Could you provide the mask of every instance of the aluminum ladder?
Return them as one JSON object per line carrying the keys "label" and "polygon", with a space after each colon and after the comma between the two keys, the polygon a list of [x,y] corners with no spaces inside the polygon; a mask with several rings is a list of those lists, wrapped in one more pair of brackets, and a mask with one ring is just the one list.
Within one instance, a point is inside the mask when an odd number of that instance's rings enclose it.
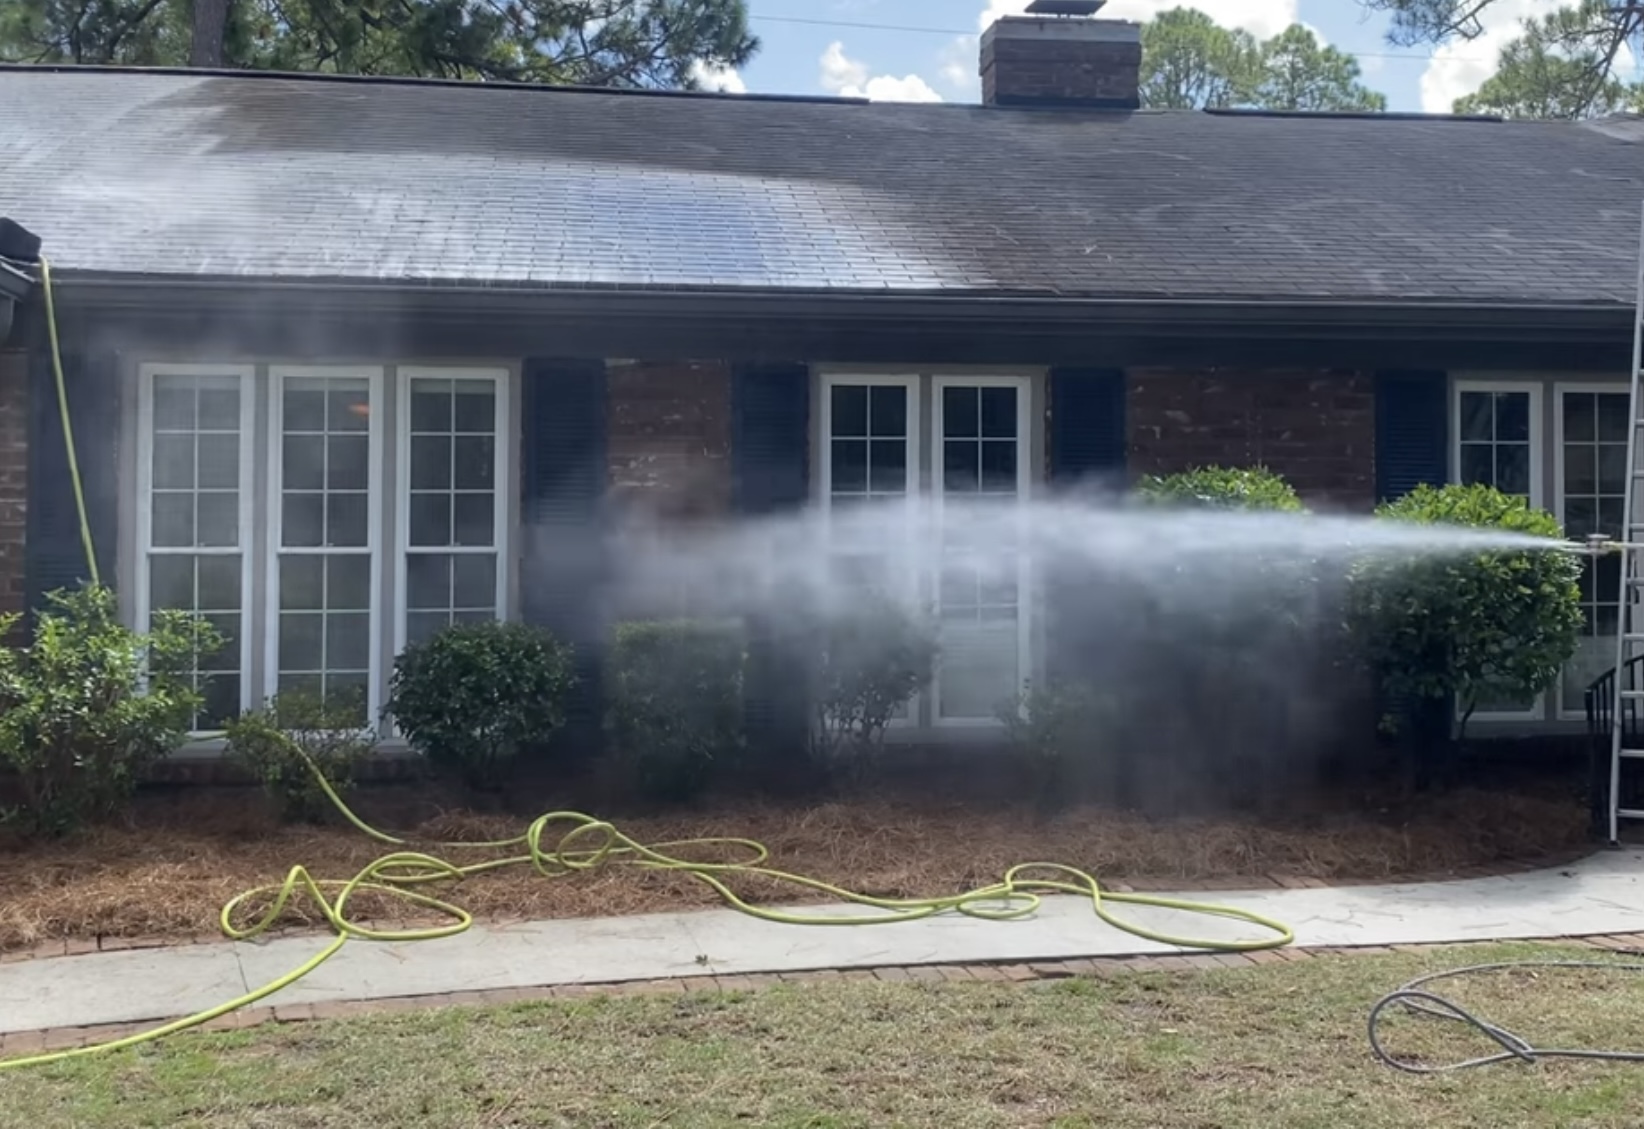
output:
{"label": "aluminum ladder", "polygon": [[1628,744],[1628,711],[1644,712],[1644,688],[1633,688],[1629,662],[1644,655],[1644,609],[1639,602],[1644,593],[1644,499],[1644,468],[1640,468],[1641,436],[1644,428],[1644,311],[1644,210],[1641,215],[1630,381],[1627,465],[1629,471],[1624,502],[1622,537],[1609,548],[1621,554],[1620,581],[1620,610],[1613,682],[1614,692],[1608,790],[1608,842],[1617,844],[1622,820],[1644,820],[1644,808],[1622,807],[1623,772],[1630,763],[1639,766],[1635,771],[1644,771],[1644,739]]}

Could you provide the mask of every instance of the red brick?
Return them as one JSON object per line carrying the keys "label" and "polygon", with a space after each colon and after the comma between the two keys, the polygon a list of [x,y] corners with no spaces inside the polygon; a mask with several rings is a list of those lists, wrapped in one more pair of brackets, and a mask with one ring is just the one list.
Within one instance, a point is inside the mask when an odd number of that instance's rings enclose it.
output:
{"label": "red brick", "polygon": [[935,983],[944,981],[945,979],[940,968],[929,966],[914,966],[906,969],[910,979],[920,982]]}
{"label": "red brick", "polygon": [[1010,979],[999,966],[985,965],[974,965],[967,968],[974,980],[987,982],[998,982]]}
{"label": "red brick", "polygon": [[273,1011],[275,1021],[281,1023],[303,1022],[310,1021],[315,1018],[314,1006],[310,1004],[288,1004],[276,1006]]}
{"label": "red brick", "polygon": [[911,979],[907,970],[903,968],[893,967],[887,967],[874,970],[877,978],[882,981],[889,982],[905,982]]}
{"label": "red brick", "polygon": [[0,1045],[0,1059],[26,1057],[41,1053],[47,1047],[44,1032],[35,1031],[33,1032],[15,1032],[5,1035]]}

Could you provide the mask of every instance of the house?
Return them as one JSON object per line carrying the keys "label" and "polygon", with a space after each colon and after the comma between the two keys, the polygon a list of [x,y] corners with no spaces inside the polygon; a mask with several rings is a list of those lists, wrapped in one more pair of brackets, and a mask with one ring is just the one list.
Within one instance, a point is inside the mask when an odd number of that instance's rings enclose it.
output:
{"label": "house", "polygon": [[[318,76],[0,67],[0,211],[40,238],[51,266],[70,406],[98,556],[139,627],[162,604],[206,613],[236,640],[209,672],[206,729],[284,684],[364,685],[380,703],[392,659],[405,642],[453,621],[514,615],[583,637],[603,566],[582,535],[611,492],[711,517],[823,505],[866,487],[865,450],[883,451],[876,490],[961,489],[977,465],[936,457],[985,405],[1009,493],[1082,478],[1264,462],[1316,503],[1360,512],[1423,481],[1488,481],[1556,511],[1574,534],[1617,531],[1625,482],[1626,389],[1644,172],[1644,120],[1625,117],[1578,124],[1430,117],[1137,111],[1138,27],[1120,21],[1002,18],[982,40],[983,105],[892,105],[840,99],[645,93]],[[35,264],[0,268],[0,310],[17,307],[0,354],[0,607],[16,611],[85,574]],[[1560,689],[1474,719],[1474,728],[1519,733],[1575,724],[1584,683],[1609,665],[1615,583],[1588,587],[1589,639]],[[994,708],[939,682],[914,719],[920,729],[987,724]],[[1006,690],[1040,663],[1031,623],[997,664]]]}

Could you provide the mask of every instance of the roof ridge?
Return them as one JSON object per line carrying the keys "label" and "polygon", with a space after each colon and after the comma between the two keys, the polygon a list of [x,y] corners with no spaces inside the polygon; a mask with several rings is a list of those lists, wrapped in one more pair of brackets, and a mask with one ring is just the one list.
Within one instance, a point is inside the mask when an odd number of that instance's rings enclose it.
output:
{"label": "roof ridge", "polygon": [[469,79],[417,76],[349,74],[329,72],[301,72],[224,68],[150,67],[122,65],[49,63],[0,63],[0,73],[23,73],[123,75],[127,74],[262,81],[292,81],[343,84],[532,91],[588,95],[763,102],[867,104],[867,98],[826,95],[807,95],[589,86],[570,84],[535,83],[506,80]]}

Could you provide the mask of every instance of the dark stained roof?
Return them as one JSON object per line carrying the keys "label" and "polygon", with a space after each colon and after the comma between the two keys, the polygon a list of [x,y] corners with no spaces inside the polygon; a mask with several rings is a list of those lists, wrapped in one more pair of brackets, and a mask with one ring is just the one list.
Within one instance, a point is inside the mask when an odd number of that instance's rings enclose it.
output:
{"label": "dark stained roof", "polygon": [[0,69],[0,210],[35,230],[61,270],[119,274],[596,287],[1072,295],[1088,297],[1529,304],[1631,304],[1644,188],[1644,120],[1617,118],[1594,124],[1149,112],[1129,114],[718,96],[664,96],[455,84],[76,69]]}

